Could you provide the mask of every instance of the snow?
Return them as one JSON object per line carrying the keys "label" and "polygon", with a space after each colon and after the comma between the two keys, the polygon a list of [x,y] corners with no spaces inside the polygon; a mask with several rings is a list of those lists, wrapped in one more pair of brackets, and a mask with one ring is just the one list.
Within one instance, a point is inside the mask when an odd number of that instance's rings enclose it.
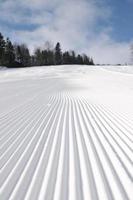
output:
{"label": "snow", "polygon": [[133,186],[133,102],[133,67],[129,66],[85,66],[68,65],[62,66],[36,67],[16,69],[0,68],[0,154],[0,199],[3,200],[51,200],[132,200],[133,194],[132,190]]}

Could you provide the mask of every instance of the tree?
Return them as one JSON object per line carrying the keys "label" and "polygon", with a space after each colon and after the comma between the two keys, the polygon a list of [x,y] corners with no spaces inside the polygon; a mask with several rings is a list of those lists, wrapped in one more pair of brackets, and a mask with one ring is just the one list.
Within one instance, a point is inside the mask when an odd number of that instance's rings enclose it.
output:
{"label": "tree", "polygon": [[69,57],[71,57],[69,52],[67,51],[65,52],[64,52],[62,57],[63,63],[64,64],[70,64],[71,60],[71,58]]}
{"label": "tree", "polygon": [[55,64],[57,65],[61,65],[62,63],[62,55],[61,46],[59,42],[56,44],[55,51]]}
{"label": "tree", "polygon": [[43,65],[42,54],[42,52],[40,48],[38,48],[36,49],[34,55],[35,53],[35,65],[38,65],[39,66]]}
{"label": "tree", "polygon": [[43,50],[40,49],[42,48],[37,48],[35,51],[35,57],[34,55],[36,62],[35,61],[36,65],[42,65],[40,66],[47,65],[54,65],[54,50],[50,49],[47,45],[46,48]]}
{"label": "tree", "polygon": [[36,62],[35,55],[32,55],[31,58],[31,66],[35,66]]}
{"label": "tree", "polygon": [[4,65],[4,61],[5,47],[5,41],[3,36],[0,32],[0,65]]}
{"label": "tree", "polygon": [[42,53],[42,65],[48,65],[49,63],[48,51],[47,50],[43,50]]}
{"label": "tree", "polygon": [[14,45],[15,55],[15,60],[18,65],[19,66],[23,66],[24,67],[32,65],[31,64],[31,58],[28,47],[24,44],[19,45],[17,44]]}
{"label": "tree", "polygon": [[20,47],[20,61],[21,63],[24,67],[29,66],[30,66],[30,62],[31,60],[29,50],[27,46],[28,45],[22,44],[18,47]]}
{"label": "tree", "polygon": [[15,55],[14,48],[10,40],[8,39],[10,38],[7,38],[5,46],[5,50],[4,61],[5,65],[9,67],[13,67],[13,66],[15,62]]}
{"label": "tree", "polygon": [[78,65],[79,64],[81,65],[84,64],[82,56],[79,54],[78,55],[76,60],[78,61],[76,61]]}
{"label": "tree", "polygon": [[54,52],[52,50],[48,50],[47,53],[47,57],[48,57],[47,61],[47,65],[54,65]]}
{"label": "tree", "polygon": [[82,58],[83,56],[83,64],[85,65],[89,65],[90,60],[89,59],[87,55],[85,54],[83,54]]}
{"label": "tree", "polygon": [[48,51],[53,51],[54,48],[52,43],[50,41],[46,41],[44,45],[44,49]]}
{"label": "tree", "polygon": [[71,51],[71,64],[76,64],[76,55],[74,51]]}
{"label": "tree", "polygon": [[23,60],[22,56],[21,49],[20,45],[15,44],[14,46],[15,56],[15,61],[17,66],[18,64],[18,68],[19,66],[23,67],[23,65],[22,60]]}
{"label": "tree", "polygon": [[94,62],[92,58],[90,60],[90,65],[94,65]]}

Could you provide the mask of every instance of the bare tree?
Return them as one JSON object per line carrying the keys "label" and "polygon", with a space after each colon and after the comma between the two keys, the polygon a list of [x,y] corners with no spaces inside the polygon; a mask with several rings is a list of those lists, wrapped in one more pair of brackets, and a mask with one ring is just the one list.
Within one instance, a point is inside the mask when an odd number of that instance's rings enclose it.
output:
{"label": "bare tree", "polygon": [[54,49],[54,47],[53,45],[50,41],[46,41],[44,45],[44,49],[49,51]]}

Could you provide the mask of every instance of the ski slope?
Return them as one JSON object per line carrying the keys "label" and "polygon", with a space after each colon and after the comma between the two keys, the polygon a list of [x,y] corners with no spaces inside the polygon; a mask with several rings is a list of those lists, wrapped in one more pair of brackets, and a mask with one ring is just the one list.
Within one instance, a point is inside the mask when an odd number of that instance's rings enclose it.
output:
{"label": "ski slope", "polygon": [[0,200],[133,200],[133,74],[129,73],[122,73],[114,70],[112,71],[100,67],[78,66],[52,66],[50,67],[38,67],[22,69],[5,69],[0,71]]}

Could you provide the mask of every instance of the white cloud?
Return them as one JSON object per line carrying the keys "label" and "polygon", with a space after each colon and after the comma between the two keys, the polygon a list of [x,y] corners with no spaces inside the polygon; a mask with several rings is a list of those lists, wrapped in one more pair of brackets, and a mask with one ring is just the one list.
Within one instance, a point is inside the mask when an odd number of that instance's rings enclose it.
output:
{"label": "white cloud", "polygon": [[104,63],[115,64],[123,64],[130,63],[130,43],[126,43],[122,42],[123,43],[118,43],[114,41],[109,38],[108,42],[107,40],[106,42],[106,35],[105,38],[103,37],[98,38],[98,40],[93,42],[93,43],[90,48],[90,51],[92,55],[94,55],[95,64],[96,63],[100,63],[100,64]]}
{"label": "white cloud", "polygon": [[[103,3],[105,2],[100,3],[96,0],[51,0],[53,1],[45,0],[27,0],[23,1],[19,0],[8,0],[1,3],[0,12],[0,18],[11,24],[14,23],[19,24],[36,24],[37,28],[34,30],[15,30],[10,31],[10,36],[15,40],[28,43],[31,49],[35,46],[43,45],[44,42],[48,40],[55,42],[60,41],[65,49],[74,49],[79,52],[85,52],[93,56],[97,63],[124,63],[129,61],[129,43],[119,43],[113,40],[109,31],[111,27],[105,27],[101,28],[97,31],[97,26],[102,20],[108,22],[111,12],[109,8]],[[5,32],[9,31],[7,26],[5,28]]]}

